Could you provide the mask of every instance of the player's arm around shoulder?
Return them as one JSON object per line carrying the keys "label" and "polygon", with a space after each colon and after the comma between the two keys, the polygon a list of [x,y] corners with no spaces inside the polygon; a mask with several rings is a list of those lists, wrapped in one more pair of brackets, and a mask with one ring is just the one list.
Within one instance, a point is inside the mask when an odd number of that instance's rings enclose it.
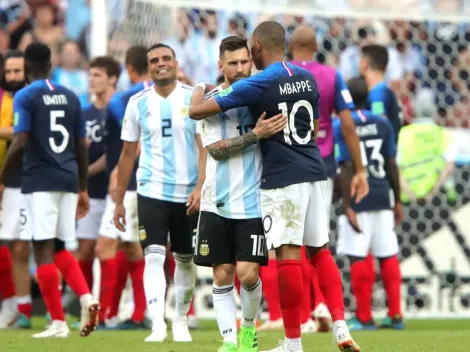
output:
{"label": "player's arm around shoulder", "polygon": [[205,99],[205,94],[211,91],[216,87],[211,85],[203,83],[199,83],[193,91],[190,102],[189,111],[189,117],[194,120],[201,120],[216,114],[222,111],[219,106],[216,100],[212,97]]}

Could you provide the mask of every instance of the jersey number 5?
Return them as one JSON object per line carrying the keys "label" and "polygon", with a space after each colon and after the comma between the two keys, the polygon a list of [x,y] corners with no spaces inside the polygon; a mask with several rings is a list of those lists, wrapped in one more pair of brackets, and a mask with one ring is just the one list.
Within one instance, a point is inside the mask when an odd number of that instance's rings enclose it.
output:
{"label": "jersey number 5", "polygon": [[[361,157],[363,164],[368,172],[374,177],[380,179],[384,178],[386,175],[384,168],[384,158],[380,151],[383,143],[383,139],[370,139],[372,140],[361,141],[360,143]],[[367,149],[372,149],[370,156],[370,158],[367,157]],[[377,163],[377,166],[373,165],[369,165],[369,162],[373,162]]]}
{"label": "jersey number 5", "polygon": [[[312,137],[312,131],[314,131],[314,114],[312,106],[308,101],[304,100],[300,100],[293,105],[290,114],[288,111],[288,107],[286,102],[278,104],[278,108],[281,110],[282,114],[288,117],[288,122],[284,130],[284,138],[286,143],[290,145],[292,144],[291,135],[294,140],[297,144],[306,144],[311,141]],[[295,126],[295,117],[300,107],[304,108],[308,111],[310,128],[307,132],[306,136],[303,138],[298,135],[297,130]]]}
{"label": "jersey number 5", "polygon": [[50,111],[50,126],[51,132],[59,132],[62,136],[62,141],[60,145],[57,145],[53,136],[49,137],[49,143],[52,150],[56,153],[62,153],[66,148],[68,144],[70,136],[69,133],[65,127],[57,122],[57,119],[60,118],[65,117],[65,111]]}

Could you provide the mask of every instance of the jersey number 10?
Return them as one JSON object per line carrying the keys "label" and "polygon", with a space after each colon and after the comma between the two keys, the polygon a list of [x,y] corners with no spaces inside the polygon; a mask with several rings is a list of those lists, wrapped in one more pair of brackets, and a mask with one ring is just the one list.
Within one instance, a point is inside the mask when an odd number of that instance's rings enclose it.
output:
{"label": "jersey number 10", "polygon": [[70,136],[69,133],[65,127],[59,123],[56,119],[65,117],[65,111],[55,110],[50,112],[50,126],[51,132],[59,132],[62,136],[62,141],[59,146],[56,144],[54,136],[49,137],[49,144],[53,152],[58,153],[62,153],[66,148],[68,144]]}
{"label": "jersey number 10", "polygon": [[[300,100],[293,104],[291,112],[289,114],[287,103],[284,102],[277,105],[281,111],[283,115],[288,117],[288,122],[284,130],[284,139],[286,143],[290,145],[292,144],[291,135],[294,140],[297,144],[305,144],[309,143],[312,139],[312,133],[314,130],[314,114],[312,106],[307,100]],[[306,136],[303,138],[298,135],[297,130],[295,124],[295,117],[300,107],[304,108],[308,111],[310,128],[307,132]]]}

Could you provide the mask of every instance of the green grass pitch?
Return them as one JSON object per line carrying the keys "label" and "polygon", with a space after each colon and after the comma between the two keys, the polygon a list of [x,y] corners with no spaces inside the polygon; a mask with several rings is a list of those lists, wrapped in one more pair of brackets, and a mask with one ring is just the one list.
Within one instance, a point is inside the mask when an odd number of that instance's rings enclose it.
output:
{"label": "green grass pitch", "polygon": [[[192,331],[193,343],[179,343],[167,342],[159,344],[153,343],[144,343],[144,338],[149,335],[148,331],[129,332],[121,331],[97,331],[87,338],[81,338],[75,330],[69,338],[63,339],[31,339],[33,332],[41,331],[45,323],[44,319],[34,319],[34,330],[0,330],[0,352],[51,352],[55,351],[72,352],[117,352],[121,351],[140,352],[151,351],[156,352],[194,352],[211,351],[216,352],[221,343],[221,339],[214,321],[202,322],[200,330]],[[470,320],[421,320],[407,321],[407,329],[403,331],[389,331],[357,332],[353,335],[363,351],[378,352],[461,352],[470,350]],[[326,334],[309,334],[302,337],[305,352],[315,352],[340,351],[332,342],[333,338],[331,332]],[[259,345],[261,350],[274,348],[279,340],[283,338],[283,332],[259,332]],[[169,341],[171,341],[171,331],[169,331]]]}

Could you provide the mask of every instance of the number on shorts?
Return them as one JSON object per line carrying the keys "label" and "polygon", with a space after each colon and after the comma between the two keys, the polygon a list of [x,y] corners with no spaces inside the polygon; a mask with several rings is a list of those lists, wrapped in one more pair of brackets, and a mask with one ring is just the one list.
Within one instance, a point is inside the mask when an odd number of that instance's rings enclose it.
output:
{"label": "number on shorts", "polygon": [[25,213],[25,209],[20,209],[20,223],[23,227],[26,224],[27,220],[26,214]]}
{"label": "number on shorts", "polygon": [[57,122],[57,118],[65,117],[65,111],[50,111],[50,126],[51,132],[59,132],[62,136],[62,141],[60,145],[56,144],[54,137],[49,137],[49,143],[52,150],[53,151],[58,154],[64,152],[68,144],[70,135],[66,128],[64,126]]}
{"label": "number on shorts", "polygon": [[[385,160],[383,156],[380,151],[382,146],[383,140],[381,139],[370,139],[372,140],[361,141],[360,144],[362,162],[366,169],[373,177],[381,179],[385,177],[386,173],[384,167]],[[368,160],[367,153],[367,147],[372,149],[370,157],[370,160]],[[371,162],[375,162],[377,166],[369,163]]]}
{"label": "number on shorts", "polygon": [[[290,145],[293,143],[290,136],[291,134],[293,138],[298,144],[304,145],[311,141],[312,137],[312,133],[314,130],[314,112],[311,104],[306,100],[299,100],[294,104],[290,113],[288,111],[287,103],[282,103],[278,104],[278,108],[282,111],[282,114],[288,117],[288,122],[284,130],[284,138],[286,143]],[[303,138],[298,135],[297,130],[295,126],[295,116],[301,107],[305,108],[308,111],[310,128],[307,132],[306,136]]]}
{"label": "number on shorts", "polygon": [[253,235],[255,234],[251,235],[251,239],[253,240],[253,244],[252,255],[255,256],[266,256],[265,249],[265,237],[261,235]]}

